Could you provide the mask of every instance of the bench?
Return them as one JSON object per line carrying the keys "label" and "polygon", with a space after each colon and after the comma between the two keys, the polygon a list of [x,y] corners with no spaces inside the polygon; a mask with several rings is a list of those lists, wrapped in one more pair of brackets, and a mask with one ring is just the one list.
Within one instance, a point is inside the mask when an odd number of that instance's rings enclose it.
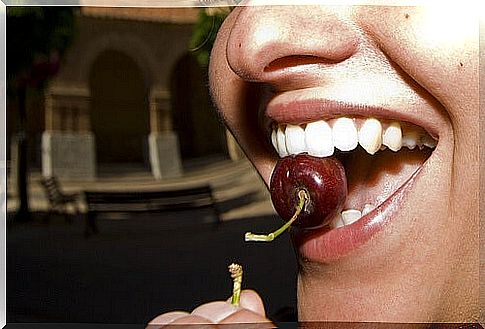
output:
{"label": "bench", "polygon": [[217,222],[220,223],[220,216],[211,186],[206,185],[202,186],[171,190],[155,191],[84,191],[87,208],[87,234],[90,232],[97,233],[96,220],[97,213],[102,212],[106,213],[145,212],[171,211],[176,210],[184,210],[202,208],[212,208]]}
{"label": "bench", "polygon": [[54,213],[52,212],[62,213],[66,216],[66,220],[69,212],[68,210],[71,205],[77,215],[81,212],[80,206],[80,193],[67,193],[63,192],[60,186],[58,179],[54,176],[43,176],[40,182],[44,189],[46,195],[49,202],[49,214]]}

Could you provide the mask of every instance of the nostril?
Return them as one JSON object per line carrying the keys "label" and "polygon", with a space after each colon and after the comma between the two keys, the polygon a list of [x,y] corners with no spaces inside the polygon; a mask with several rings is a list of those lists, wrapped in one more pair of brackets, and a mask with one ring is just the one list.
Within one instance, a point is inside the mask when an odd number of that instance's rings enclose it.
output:
{"label": "nostril", "polygon": [[271,62],[264,68],[264,72],[270,72],[277,71],[282,69],[304,65],[321,64],[334,64],[338,62],[337,60],[332,60],[317,56],[309,55],[290,55],[292,56],[287,56],[276,59]]}

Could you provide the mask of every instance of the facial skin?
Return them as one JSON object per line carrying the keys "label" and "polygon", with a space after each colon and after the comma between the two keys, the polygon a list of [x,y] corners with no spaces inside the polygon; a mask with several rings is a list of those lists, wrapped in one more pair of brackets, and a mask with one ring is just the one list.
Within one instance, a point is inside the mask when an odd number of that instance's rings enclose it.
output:
{"label": "facial skin", "polygon": [[[278,157],[261,122],[291,117],[288,112],[301,110],[291,105],[294,100],[308,99],[336,104],[334,109],[324,108],[317,114],[326,119],[350,115],[337,104],[356,104],[363,108],[362,113],[352,113],[367,118],[366,106],[373,109],[373,116],[406,121],[424,128],[440,142],[430,155],[402,151],[388,154],[375,161],[374,169],[362,168],[366,162],[357,160],[348,166],[350,177],[361,185],[349,188],[350,193],[378,193],[387,183],[397,190],[414,170],[422,168],[403,198],[393,205],[390,214],[384,215],[382,227],[361,245],[336,258],[327,257],[314,250],[309,254],[300,255],[300,270],[298,278],[298,309],[300,321],[477,322],[479,312],[479,295],[478,139],[479,135],[478,122],[478,20],[465,8],[444,8],[364,6],[341,7],[321,6],[245,6],[236,8],[224,22],[214,46],[210,68],[211,90],[216,104],[227,125],[267,185]],[[365,179],[369,177],[378,177],[374,187]],[[304,119],[294,113],[295,122]],[[305,247],[312,249],[311,240]]]}

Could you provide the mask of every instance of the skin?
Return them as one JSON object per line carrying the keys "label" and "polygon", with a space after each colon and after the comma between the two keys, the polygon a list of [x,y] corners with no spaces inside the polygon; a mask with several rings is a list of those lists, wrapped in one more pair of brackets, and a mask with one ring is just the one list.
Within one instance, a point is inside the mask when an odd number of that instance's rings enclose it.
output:
{"label": "skin", "polygon": [[238,306],[231,305],[230,298],[225,301],[216,301],[204,304],[198,307],[191,312],[179,311],[175,311],[162,314],[155,318],[148,324],[147,329],[164,328],[180,328],[180,325],[187,324],[196,324],[198,328],[217,328],[217,324],[224,324],[224,328],[231,323],[257,323],[260,325],[253,327],[258,329],[271,328],[273,327],[266,317],[263,303],[257,292],[250,290],[243,290],[241,293],[240,302]]}
{"label": "skin", "polygon": [[[317,6],[286,6],[270,7],[237,7],[224,22],[213,49],[210,70],[211,92],[222,117],[267,185],[278,157],[269,145],[267,132],[258,128],[265,102],[259,86],[264,85],[280,92],[313,88],[326,98],[382,105],[419,117],[438,134],[439,142],[422,173],[389,225],[363,246],[340,259],[328,262],[310,261],[300,258],[300,270],[298,278],[298,312],[300,321],[468,322],[477,322],[479,317],[479,220],[478,211],[479,171],[478,24],[471,8],[447,8],[363,6],[343,7]],[[365,87],[367,93],[358,93]]]}

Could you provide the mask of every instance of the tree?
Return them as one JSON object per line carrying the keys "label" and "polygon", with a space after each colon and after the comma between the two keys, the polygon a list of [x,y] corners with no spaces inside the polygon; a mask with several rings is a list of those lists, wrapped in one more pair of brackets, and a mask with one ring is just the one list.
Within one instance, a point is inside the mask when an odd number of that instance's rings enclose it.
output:
{"label": "tree", "polygon": [[61,57],[70,44],[75,32],[75,13],[77,9],[73,7],[7,7],[6,36],[7,49],[6,53],[7,63],[7,97],[11,100],[16,99],[18,106],[17,159],[17,189],[19,200],[19,208],[16,215],[16,220],[26,220],[30,219],[28,196],[28,162],[27,157],[28,141],[26,129],[27,125],[26,100],[28,90],[42,90],[47,80],[57,73],[60,65]]}
{"label": "tree", "polygon": [[199,11],[198,19],[194,27],[189,46],[191,51],[193,53],[202,69],[207,70],[211,51],[216,38],[217,33],[223,22],[232,9],[231,7],[210,7]]}

